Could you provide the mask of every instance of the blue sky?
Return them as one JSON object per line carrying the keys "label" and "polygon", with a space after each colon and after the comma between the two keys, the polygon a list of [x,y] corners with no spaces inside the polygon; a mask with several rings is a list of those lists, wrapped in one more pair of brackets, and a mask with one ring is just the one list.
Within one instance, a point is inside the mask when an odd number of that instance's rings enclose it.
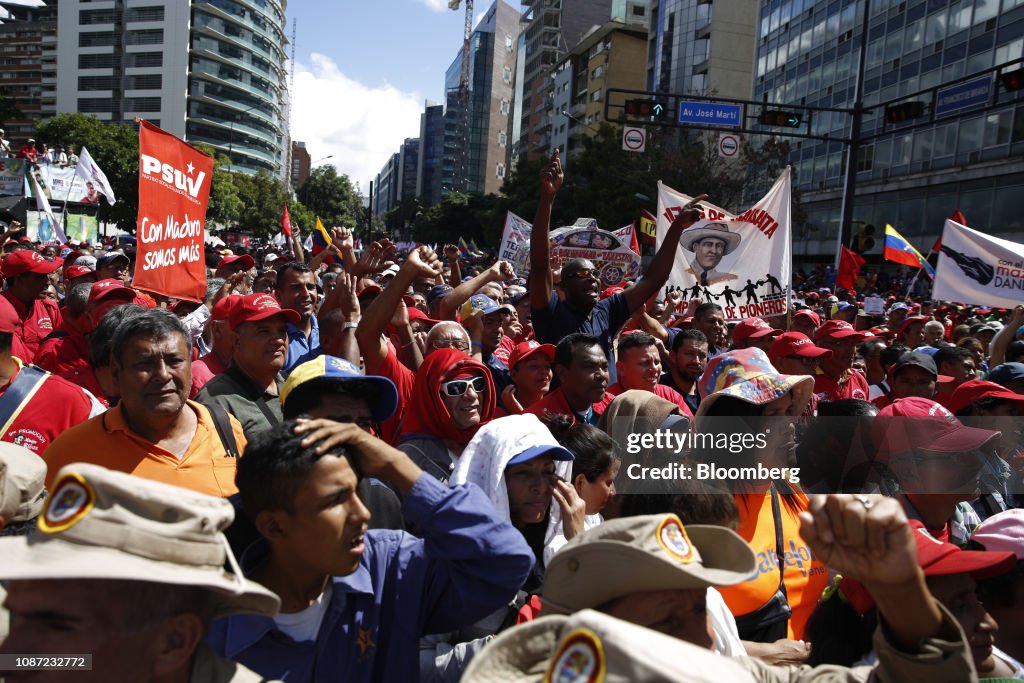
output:
{"label": "blue sky", "polygon": [[[360,184],[362,191],[406,137],[418,137],[420,116],[425,99],[442,101],[444,74],[461,46],[464,9],[448,10],[446,0],[290,0],[287,13],[291,36],[291,19],[297,19],[296,74],[292,120],[292,138],[305,141],[314,161],[331,154],[329,161]],[[474,22],[490,7],[491,1],[476,1]]]}

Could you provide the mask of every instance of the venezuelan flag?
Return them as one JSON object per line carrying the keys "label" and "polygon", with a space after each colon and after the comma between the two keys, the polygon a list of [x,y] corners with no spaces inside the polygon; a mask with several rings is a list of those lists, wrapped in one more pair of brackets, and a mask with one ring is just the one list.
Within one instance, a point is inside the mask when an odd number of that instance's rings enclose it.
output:
{"label": "venezuelan flag", "polygon": [[912,267],[923,268],[928,276],[934,279],[935,275],[935,270],[919,252],[901,235],[891,226],[887,224],[885,230],[884,259]]}
{"label": "venezuelan flag", "polygon": [[[313,241],[312,248],[312,255],[315,256],[324,250],[332,244],[332,240],[329,234],[319,218],[317,216],[315,227],[312,234]],[[342,261],[335,255],[331,254],[324,259],[324,263],[330,265],[335,264],[342,265]]]}

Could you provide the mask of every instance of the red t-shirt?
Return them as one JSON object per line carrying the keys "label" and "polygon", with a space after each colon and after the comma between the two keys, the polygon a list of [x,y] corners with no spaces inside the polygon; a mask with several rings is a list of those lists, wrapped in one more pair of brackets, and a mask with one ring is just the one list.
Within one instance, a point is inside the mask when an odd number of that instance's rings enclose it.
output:
{"label": "red t-shirt", "polygon": [[[686,403],[683,395],[671,387],[661,384],[657,384],[652,392],[659,397],[671,401],[677,405],[683,415],[693,418],[692,411]],[[619,381],[608,387],[606,398],[599,405],[599,412],[603,413],[608,404],[615,397],[626,391]]]}
{"label": "red t-shirt", "polygon": [[24,345],[27,353],[27,359],[34,359],[42,341],[61,324],[62,320],[57,304],[52,300],[45,298],[36,299],[29,308],[7,290],[1,293],[14,308],[21,322],[15,332],[15,336],[20,338]]}
{"label": "red t-shirt", "polygon": [[866,379],[861,373],[849,369],[839,383],[829,375],[822,372],[815,376],[814,392],[822,400],[833,401],[843,399],[856,399],[867,401],[870,389]]}
{"label": "red t-shirt", "polygon": [[[0,436],[0,440],[22,446],[41,456],[57,436],[68,429],[89,419],[94,406],[82,388],[49,373],[4,434]],[[9,383],[0,388],[0,397],[9,388]]]}

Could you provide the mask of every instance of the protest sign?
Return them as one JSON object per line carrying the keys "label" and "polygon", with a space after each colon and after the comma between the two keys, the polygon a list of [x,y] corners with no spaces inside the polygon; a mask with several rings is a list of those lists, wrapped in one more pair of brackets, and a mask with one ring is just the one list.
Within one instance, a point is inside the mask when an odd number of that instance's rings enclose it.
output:
{"label": "protest sign", "polygon": [[[727,320],[738,320],[749,317],[767,317],[787,314],[791,292],[791,175],[788,167],[761,200],[738,216],[706,202],[701,202],[704,218],[683,231],[676,248],[676,256],[667,284],[667,291],[682,290],[686,298],[715,302],[722,306]],[[656,235],[659,250],[672,222],[681,210],[692,198],[659,182],[657,226]]]}
{"label": "protest sign", "polygon": [[143,120],[140,127],[139,209],[137,223],[138,249],[133,284],[137,288],[172,297],[201,302],[206,289],[206,276],[203,227],[212,178],[213,159],[168,133]]}

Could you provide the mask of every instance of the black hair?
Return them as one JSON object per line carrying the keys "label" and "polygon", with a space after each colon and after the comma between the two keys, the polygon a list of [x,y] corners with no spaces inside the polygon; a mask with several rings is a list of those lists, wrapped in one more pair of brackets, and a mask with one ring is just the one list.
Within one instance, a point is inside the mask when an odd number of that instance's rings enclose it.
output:
{"label": "black hair", "polygon": [[190,338],[186,330],[178,317],[166,309],[145,309],[136,315],[124,319],[114,332],[110,347],[111,357],[119,362],[123,359],[124,353],[129,342],[138,337],[144,337],[148,339],[161,338],[176,334],[180,335],[185,342],[187,347],[190,343]]}
{"label": "black hair", "polygon": [[125,320],[139,315],[148,310],[138,304],[130,303],[125,303],[112,308],[106,312],[92,333],[88,336],[89,350],[89,363],[94,368],[110,366],[112,345],[116,331]]}
{"label": "black hair", "polygon": [[709,311],[723,311],[722,306],[712,302],[706,302],[701,304],[696,308],[693,316],[695,320],[701,318]]}
{"label": "black hair", "polygon": [[293,271],[302,274],[307,273],[311,273],[312,271],[306,264],[298,261],[290,261],[277,268],[277,272],[275,285],[275,289],[280,289],[282,286],[287,273]]}
{"label": "black hair", "polygon": [[559,414],[544,415],[541,420],[560,444],[575,455],[572,465],[572,478],[573,482],[579,474],[583,474],[587,481],[593,483],[618,459],[613,441],[606,433],[591,425],[574,421],[570,416]]}
{"label": "black hair", "polygon": [[282,407],[284,419],[294,419],[308,413],[319,405],[323,397],[327,395],[343,395],[371,403],[375,397],[376,391],[373,382],[362,379],[339,380],[335,378],[320,377],[303,383],[291,391]]}
{"label": "black hair", "polygon": [[671,342],[670,351],[675,352],[682,345],[685,340],[691,339],[699,343],[708,344],[708,340],[705,334],[699,330],[691,328],[681,331],[675,335]]}
{"label": "black hair", "polygon": [[[256,434],[247,444],[243,457],[238,460],[235,480],[245,513],[254,521],[260,512],[271,510],[291,511],[294,499],[303,481],[310,475],[319,459],[327,454],[346,455],[345,449],[334,449],[323,454],[316,453],[316,443],[306,447],[301,443],[304,436],[295,434],[296,421],[289,419],[282,423]],[[350,458],[349,462],[355,470],[355,460]]]}
{"label": "black hair", "polygon": [[937,369],[941,371],[941,367],[943,363],[954,362],[961,362],[969,360],[973,361],[974,357],[972,353],[967,349],[961,346],[949,347],[940,349],[934,354],[933,359]]}
{"label": "black hair", "polygon": [[656,340],[654,336],[648,333],[640,331],[633,331],[621,336],[618,342],[617,349],[617,355],[618,359],[622,358],[626,351],[635,348],[646,348],[656,344]]}
{"label": "black hair", "polygon": [[596,346],[601,347],[600,340],[595,336],[583,333],[572,333],[562,338],[557,345],[554,355],[553,361],[553,365],[568,367],[571,363],[573,355],[577,346],[582,346],[589,347]]}

